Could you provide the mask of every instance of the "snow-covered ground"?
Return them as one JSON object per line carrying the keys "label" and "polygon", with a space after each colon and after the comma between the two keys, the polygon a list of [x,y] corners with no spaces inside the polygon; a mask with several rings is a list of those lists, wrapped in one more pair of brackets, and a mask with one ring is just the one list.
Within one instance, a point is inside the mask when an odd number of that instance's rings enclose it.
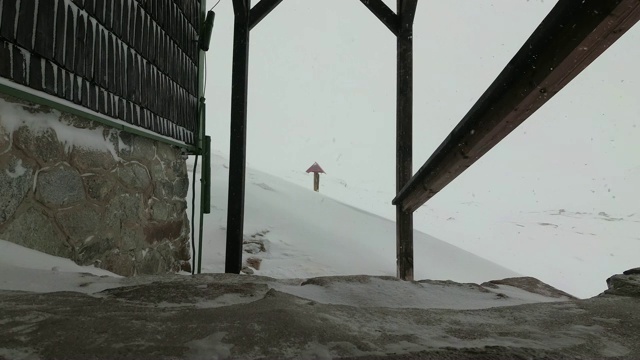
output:
{"label": "snow-covered ground", "polygon": [[[533,210],[513,210],[510,197],[496,202],[479,195],[471,201],[465,201],[465,194],[452,191],[449,196],[451,202],[442,201],[446,198],[435,198],[436,205],[422,207],[414,215],[414,226],[418,231],[415,241],[417,270],[431,259],[422,259],[423,254],[437,253],[437,248],[422,240],[419,234],[426,233],[521,274],[535,277],[546,283],[582,298],[595,296],[606,289],[605,279],[612,274],[638,266],[637,256],[640,252],[640,212],[607,212],[591,207],[546,209],[538,204]],[[321,194],[386,218],[393,221],[396,210],[390,203],[393,196],[387,192],[376,190],[367,183],[354,183],[332,174],[330,170],[324,169],[329,173],[321,176]],[[295,184],[307,184],[308,189],[312,188],[312,176],[301,171],[291,171],[283,177]],[[629,179],[640,179],[640,171],[609,185],[620,190],[625,189],[628,196],[635,195]],[[429,273],[419,272],[419,278],[432,278]],[[458,188],[459,184],[453,183],[451,187]],[[514,192],[513,199],[519,195]]]}
{"label": "snow-covered ground", "polygon": [[[245,253],[245,258],[255,257],[263,260],[255,274],[284,279],[307,278],[320,276],[361,274],[395,276],[395,224],[387,219],[347,205],[323,195],[260,172],[248,169],[246,195],[245,226],[246,241],[253,243],[245,246],[246,251],[256,251],[252,254]],[[42,292],[70,290],[92,293],[122,284],[115,275],[94,267],[80,267],[70,260],[47,255],[0,239],[0,289]],[[515,276],[519,274],[416,230],[416,279],[449,280],[478,283]],[[213,180],[212,213],[205,216],[204,232],[203,272],[224,273],[225,237],[228,173],[228,165],[224,158],[215,155],[212,166]],[[197,185],[195,197],[199,199],[200,189]]]}
{"label": "snow-covered ground", "polygon": [[[592,297],[605,289],[604,278],[638,265],[637,256],[640,252],[640,213],[636,212],[640,171],[633,149],[637,148],[637,102],[628,102],[638,75],[605,72],[618,59],[624,67],[634,56],[620,57],[622,47],[637,55],[637,48],[629,46],[639,35],[637,26],[598,61],[566,91],[544,108],[503,143],[500,151],[493,151],[414,215],[416,278],[443,279],[478,282],[520,274],[532,276],[579,297]],[[333,17],[331,6],[318,7],[313,1],[282,5],[261,25],[254,42],[259,51],[274,50],[265,35],[291,30],[276,25],[276,20],[306,18],[289,16],[296,11],[316,13],[303,33],[327,40],[302,54],[296,46],[300,38],[278,46],[292,47],[304,60],[277,54],[251,63],[258,66],[250,84],[264,88],[266,68],[276,71],[273,62],[285,61],[280,68],[290,69],[293,64],[315,67],[319,55],[325,69],[348,67],[341,82],[335,76],[302,78],[292,75],[278,84],[302,99],[295,105],[277,92],[252,94],[252,114],[269,114],[265,121],[252,122],[249,131],[249,163],[278,175],[274,176],[249,169],[247,183],[245,230],[247,239],[263,239],[267,251],[254,256],[264,259],[257,273],[281,278],[352,274],[395,275],[395,234],[392,183],[393,171],[392,100],[383,84],[363,83],[353,74],[377,81],[370,71],[392,83],[393,72],[386,72],[395,43],[386,40],[388,51],[374,53],[384,58],[381,64],[371,60],[364,68],[360,62],[338,61],[356,47],[360,53],[383,44],[366,34],[368,41],[355,41],[356,32],[345,37],[338,29],[345,27],[365,32],[370,27],[379,35],[390,36],[361,4],[344,5],[349,16],[360,25]],[[416,155],[426,157],[460,117],[444,111],[464,112],[501,68],[549,10],[553,3],[490,1],[455,16],[477,18],[476,10],[496,19],[487,30],[502,44],[487,50],[497,59],[489,61],[491,71],[474,71],[471,87],[459,80],[432,89],[442,93],[447,106],[416,103],[416,116],[444,121],[416,122],[416,130],[430,138],[416,145]],[[221,127],[228,126],[217,114],[229,105],[227,89],[217,77],[229,75],[230,52],[223,51],[230,43],[230,3],[222,2],[218,10],[222,15],[215,31],[217,51],[211,58],[211,98],[214,146],[225,149],[227,137]],[[224,158],[214,158],[213,213],[205,217],[204,272],[221,272],[224,266],[227,178]],[[416,86],[424,86],[426,69],[442,80],[452,72],[435,72],[424,65],[425,37],[431,38],[427,7],[420,6],[417,25],[422,40],[416,39]],[[318,160],[328,173],[321,178],[321,194],[310,192],[312,178],[298,166]],[[612,94],[607,107],[595,109],[589,85],[601,74],[607,74],[601,93]],[[301,96],[298,80],[323,88],[323,96]],[[461,41],[473,27],[471,22],[462,21],[465,25],[455,34]],[[96,145],[89,139],[73,139],[59,133],[62,141]],[[318,32],[310,26],[318,21],[332,31]],[[567,146],[565,135],[569,128],[573,130],[572,146]],[[545,154],[538,154],[538,143],[548,145]],[[294,117],[296,126],[279,122]],[[444,56],[441,65],[455,65]],[[284,108],[289,117],[276,115]],[[457,6],[442,2],[431,6]],[[374,98],[366,91],[377,88]],[[572,120],[584,120],[578,128]],[[320,72],[301,69],[308,75]],[[301,110],[310,117],[302,121]],[[19,282],[19,276],[4,276]],[[502,31],[507,24],[514,32]],[[37,126],[54,126],[48,121]],[[17,257],[25,268],[31,266]],[[345,100],[354,95],[358,101]]]}
{"label": "snow-covered ground", "polygon": [[431,225],[432,233],[456,245],[516,271],[536,278],[579,297],[585,298],[595,296],[607,288],[604,279],[611,275],[639,265],[640,243],[640,214],[626,213],[610,213],[589,209],[556,209],[544,211],[522,211],[500,216],[491,211],[486,211],[480,204],[459,204],[458,210],[447,213],[426,208],[420,215],[428,218]]}
{"label": "snow-covered ground", "polygon": [[[620,356],[636,354],[634,299],[626,296],[607,296],[575,302],[569,296],[531,278],[518,278],[476,285],[459,282],[481,282],[517,275],[512,271],[416,230],[416,278],[450,279],[458,282],[426,280],[406,283],[393,277],[395,270],[395,226],[392,221],[252,169],[248,169],[246,212],[245,261],[252,257],[262,259],[257,274],[271,277],[229,274],[163,275],[122,278],[96,268],[78,266],[69,260],[44,254],[0,240],[0,331],[11,336],[0,338],[0,358],[48,358],[93,354],[98,358],[121,354],[186,358],[332,358],[344,356],[405,355],[428,351],[464,358],[470,353],[526,355],[531,358],[565,354]],[[206,217],[203,262],[205,272],[223,271],[226,210],[227,160],[216,155],[213,162],[213,212]]]}
{"label": "snow-covered ground", "polygon": [[[531,275],[580,297],[594,296],[605,288],[604,278],[637,265],[640,252],[639,192],[640,176],[640,103],[635,95],[640,90],[640,73],[636,65],[640,59],[640,25],[635,26],[556,96],[492,150],[414,214],[414,228],[518,272]],[[252,31],[247,132],[247,162],[249,166],[311,189],[312,178],[303,171],[316,160],[328,173],[321,178],[322,194],[393,220],[394,210],[390,203],[395,194],[395,37],[358,1],[330,0],[301,0],[282,3]],[[414,170],[418,169],[464,116],[554,6],[557,1],[483,0],[419,1],[414,28]],[[207,124],[215,150],[228,155],[233,21],[232,3],[223,1],[215,9],[217,14],[212,43],[215,50],[208,53]],[[383,0],[393,10],[396,1]]]}
{"label": "snow-covered ground", "polygon": [[[245,260],[252,257],[263,260],[255,274],[283,279],[338,275],[395,275],[395,224],[390,220],[343,203],[359,197],[371,203],[370,210],[382,209],[384,204],[379,196],[330,176],[322,177],[320,194],[311,190],[311,176],[306,176],[310,187],[304,188],[281,179],[249,168],[247,175],[245,225]],[[592,214],[560,211],[526,214],[526,222],[522,214],[506,219],[495,230],[501,239],[515,239],[513,244],[505,244],[504,248],[484,249],[478,246],[478,252],[491,255],[491,261],[473,254],[421,232],[415,230],[415,279],[448,280],[477,283],[521,275],[533,276],[571,294],[583,297],[595,295],[606,289],[605,279],[621,267],[634,268],[637,252],[621,251],[609,254],[610,262],[604,264],[596,258],[610,243],[602,243],[597,235],[601,221],[619,228],[620,234],[632,232],[638,224],[635,214],[619,218],[606,213]],[[114,275],[93,267],[79,267],[70,260],[53,257],[0,240],[0,289],[42,292],[70,290],[91,293],[124,284]],[[204,230],[203,273],[224,272],[228,167],[225,157],[215,156],[213,160],[212,214],[205,215]],[[491,226],[491,220],[480,208],[475,219],[446,218],[449,214],[433,214],[461,238],[472,242],[467,229],[456,227],[456,221],[473,221],[477,225]],[[543,263],[526,255],[534,254],[544,245],[548,254]],[[528,241],[518,240],[518,231],[526,232]],[[567,263],[566,254],[570,252],[575,263]],[[333,199],[324,193],[330,193],[339,200]],[[507,264],[518,272],[501,265]],[[466,204],[471,210],[475,204]]]}
{"label": "snow-covered ground", "polygon": [[[395,243],[395,222],[348,205],[336,200],[278,178],[249,168],[247,173],[244,240],[263,243],[266,251],[251,254],[245,253],[245,259],[252,256],[263,259],[257,274],[280,278],[306,278],[318,276],[362,274],[396,276]],[[415,230],[415,278],[479,283],[494,279],[518,276],[515,272],[421,232]],[[224,272],[226,234],[228,167],[226,159],[215,155],[212,165],[212,213],[204,217],[203,272]],[[260,245],[248,245],[246,251]]]}
{"label": "snow-covered ground", "polygon": [[[400,281],[392,277],[377,277],[365,275],[339,277],[321,277],[310,279],[290,278],[280,279],[248,277],[246,283],[258,282],[268,284],[261,296],[269,289],[273,289],[323,304],[332,304],[362,307],[375,307],[419,309],[479,309],[535,303],[565,301],[570,299],[560,293],[551,293],[502,284],[487,285],[461,284],[444,281],[434,281],[428,280],[412,283]],[[79,266],[70,260],[46,254],[5,241],[0,239],[0,290],[46,293],[71,291],[99,296],[103,290],[129,286],[137,287],[145,284],[181,281],[179,276],[163,275],[126,278],[92,266]],[[259,272],[274,275],[291,274],[311,257],[294,258],[272,263],[272,258],[288,258],[290,254],[279,254],[271,247],[264,257],[265,270]],[[194,304],[199,308],[213,308],[250,302],[257,300],[232,293],[222,293],[212,297],[204,296]],[[479,261],[471,264],[483,276],[499,275],[491,264]],[[194,281],[242,284],[243,280],[228,277],[210,278],[205,276]],[[320,252],[312,272],[321,273],[331,272],[322,261],[324,253]],[[362,265],[363,272],[376,272],[375,268]],[[163,303],[162,306],[186,306],[186,304]],[[357,272],[357,263],[351,265],[352,273]],[[310,272],[301,274],[311,278]],[[307,249],[301,248],[299,254],[304,253]],[[349,265],[342,264],[342,269],[347,269]],[[474,257],[463,252],[462,256]],[[211,264],[206,268],[217,267]],[[181,301],[179,296],[175,301]]]}
{"label": "snow-covered ground", "polygon": [[[283,279],[302,279],[320,276],[365,274],[372,275],[395,276],[395,224],[387,219],[347,205],[323,195],[260,172],[248,169],[246,194],[245,231],[246,236],[245,259],[252,257],[262,259],[259,269],[254,274]],[[81,267],[66,259],[51,256],[4,241],[0,241],[0,289],[42,292],[70,290],[91,293],[123,284],[117,276],[95,267]],[[477,283],[520,275],[515,272],[416,230],[415,235],[415,279],[448,280]],[[203,272],[224,273],[225,237],[228,173],[226,159],[215,155],[212,166],[213,178],[212,213],[205,218],[204,231]],[[200,193],[196,186],[197,199]]]}
{"label": "snow-covered ground", "polygon": [[[615,214],[571,211],[567,209],[532,212],[523,211],[496,218],[496,213],[477,202],[451,203],[443,209],[422,208],[415,215],[416,228],[428,228],[437,238],[416,230],[414,242],[416,279],[448,279],[464,282],[481,282],[489,279],[521,274],[534,277],[576,296],[584,298],[597,295],[606,289],[605,279],[612,274],[637,266],[637,255],[640,251],[640,238],[634,237],[640,230],[640,214]],[[307,182],[308,187],[304,188],[267,174],[248,168],[246,196],[245,234],[247,238],[266,238],[270,251],[260,256],[265,259],[258,274],[284,278],[350,274],[395,275],[395,226],[392,221],[394,210],[386,194],[347,182],[330,174],[321,176],[320,193],[312,192],[312,176],[303,172],[292,172],[287,179],[298,184]],[[228,170],[227,160],[217,155],[213,161],[212,214],[205,217],[203,272],[222,272],[224,263]],[[491,243],[483,242],[481,234],[493,234]],[[361,210],[346,204],[362,204]],[[451,244],[470,251],[473,255]],[[447,238],[449,243],[438,240]]]}
{"label": "snow-covered ground", "polygon": [[[481,287],[473,284],[460,284],[427,280],[413,283],[400,281],[392,277],[378,277],[362,275],[339,277],[320,277],[309,280],[297,278],[282,279],[247,277],[246,281],[226,276],[210,278],[184,279],[189,283],[193,281],[242,284],[255,282],[268,284],[265,290],[272,289],[324,304],[335,304],[352,306],[429,309],[479,309],[535,303],[565,301],[570,299],[560,293],[533,292],[511,285],[499,284]],[[46,254],[5,241],[0,240],[0,290],[46,293],[71,291],[99,296],[103,290],[129,286],[135,287],[146,284],[181,281],[180,276],[168,275],[145,276],[126,278],[92,266],[79,266],[70,260]],[[222,293],[212,297],[204,296],[194,305],[199,308],[212,308],[250,302],[256,300],[230,293]],[[186,303],[165,303],[161,306],[186,306]],[[280,273],[290,273],[290,269],[284,268]],[[262,272],[278,273],[277,269]],[[262,264],[269,265],[269,259]],[[179,295],[175,301],[181,301]]]}
{"label": "snow-covered ground", "polygon": [[[281,280],[263,280],[273,289],[322,303],[358,306],[424,308],[475,309],[539,302],[558,301],[557,297],[533,293],[508,285],[499,285],[482,288],[476,285],[460,285],[452,283],[428,281],[417,283],[395,281],[395,224],[391,221],[272,176],[248,168],[248,180],[246,192],[245,260],[251,257],[262,259],[259,269],[254,269],[255,274],[267,276]],[[73,291],[94,294],[106,289],[161,281],[176,281],[175,277],[153,276],[127,279],[91,266],[79,266],[70,260],[49,255],[5,241],[0,240],[0,290],[39,292]],[[471,282],[479,284],[491,280],[519,276],[514,272],[416,230],[416,279],[451,280],[462,283]],[[204,223],[204,241],[203,264],[204,272],[219,273],[224,271],[226,204],[228,173],[226,159],[216,155],[213,160],[213,210]],[[201,306],[221,306],[243,300],[232,296],[218,299],[203,299]],[[349,277],[342,280],[325,276],[358,274],[390,276],[389,278]],[[305,278],[324,277],[307,284]],[[401,303],[397,301],[399,295],[404,299]],[[197,199],[201,194],[196,186]]]}
{"label": "snow-covered ground", "polygon": [[[38,292],[75,291],[86,293],[94,293],[110,288],[121,286],[119,281],[121,277],[108,271],[90,266],[79,266],[71,260],[42,253],[38,251],[26,248],[4,240],[0,240],[0,290],[8,290]],[[96,282],[97,277],[100,281]]]}
{"label": "snow-covered ground", "polygon": [[[254,359],[274,358],[317,359],[387,356],[404,359],[475,358],[594,358],[618,356],[633,358],[638,356],[638,326],[637,299],[627,296],[603,296],[581,301],[567,301],[566,297],[549,297],[553,292],[544,291],[545,285],[532,279],[512,279],[515,286],[486,284],[482,286],[444,282],[405,282],[389,277],[351,276],[285,280],[232,274],[204,274],[195,276],[168,275],[120,280],[131,286],[109,289],[93,295],[64,292],[41,294],[0,291],[0,333],[10,336],[0,336],[0,358],[21,359],[92,357],[98,359],[119,357],[144,358],[224,359],[231,358]],[[632,281],[632,276],[619,277],[621,282]]]}

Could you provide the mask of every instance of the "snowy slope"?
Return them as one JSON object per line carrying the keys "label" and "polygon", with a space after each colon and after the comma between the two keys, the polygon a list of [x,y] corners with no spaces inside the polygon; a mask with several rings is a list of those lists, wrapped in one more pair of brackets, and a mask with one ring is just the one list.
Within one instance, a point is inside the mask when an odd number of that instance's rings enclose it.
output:
{"label": "snowy slope", "polygon": [[[337,304],[358,307],[373,307],[423,309],[481,309],[534,303],[568,301],[570,297],[531,278],[517,278],[480,285],[428,280],[416,282],[403,282],[394,277],[378,277],[366,275],[321,277],[306,279],[274,279],[269,277],[241,276],[230,274],[205,274],[194,277],[168,274],[139,276],[126,278],[92,266],[78,266],[70,260],[46,254],[5,241],[0,239],[0,295],[4,291],[20,291],[40,293],[77,292],[99,297],[109,296],[103,290],[127,287],[123,292],[130,292],[132,299],[137,299],[136,291],[142,287],[159,288],[192,286],[196,289],[202,289],[204,284],[211,283],[212,287],[230,285],[243,285],[245,293],[258,290],[254,297],[236,293],[242,288],[232,286],[228,291],[215,292],[206,296],[200,293],[194,301],[186,301],[183,293],[177,292],[174,299],[169,292],[161,306],[193,306],[202,309],[249,303],[257,300],[266,295],[268,288],[325,304]],[[268,286],[251,287],[255,284],[264,284]],[[273,269],[273,273],[278,273],[278,269]],[[286,268],[279,272],[287,272]]]}
{"label": "snowy slope", "polygon": [[[449,192],[449,202],[442,197],[433,198],[434,205],[428,204],[417,211],[414,216],[414,227],[461,248],[519,273],[537,278],[544,282],[582,298],[595,296],[606,289],[606,284],[603,280],[615,273],[638,266],[637,256],[640,252],[640,212],[619,210],[615,212],[575,202],[572,207],[547,208],[543,205],[513,209],[512,199],[517,197],[517,181],[511,197],[506,197],[496,200],[480,195],[466,194],[454,181]],[[333,174],[328,166],[321,180],[321,192],[325,195],[351,205],[360,207],[391,220],[395,217],[394,207],[390,204],[393,194],[387,191],[380,191],[366,183],[361,184],[346,180]],[[640,167],[634,172],[629,172],[617,183],[609,182],[608,186],[619,191],[627,187],[627,196],[633,196],[633,183],[640,181]],[[292,171],[285,174],[284,178],[296,184],[306,184],[310,189],[312,185],[312,177],[302,171]],[[421,242],[416,241],[416,247],[423,247]],[[554,193],[550,187],[547,192]]]}
{"label": "snowy slope", "polygon": [[[448,213],[426,208],[419,215],[434,225],[429,227],[434,233],[468,250],[522,273],[532,276],[572,294],[584,298],[594,296],[606,289],[606,283],[602,280],[614,273],[638,266],[640,250],[640,215],[631,213],[609,213],[593,209],[559,209],[543,211],[521,211],[499,216],[492,212],[484,211],[480,204],[459,204],[457,209]],[[482,239],[477,234],[486,234],[487,239]]]}
{"label": "snowy slope", "polygon": [[[246,189],[245,222],[244,232],[247,239],[263,239],[267,251],[256,254],[263,261],[257,274],[280,278],[305,278],[317,276],[358,274],[395,276],[395,222],[347,205],[331,198],[258,171],[248,169]],[[493,279],[517,276],[515,272],[416,230],[415,235],[415,278],[479,283]],[[213,176],[212,213],[205,217],[204,230],[203,272],[224,272],[228,172],[226,160],[216,155],[213,160],[212,168]]]}
{"label": "snowy slope", "polygon": [[[640,222],[638,207],[640,200],[640,142],[640,104],[636,95],[640,87],[640,73],[636,65],[640,58],[640,25],[636,25],[555,97],[490,152],[414,214],[414,228],[523,274],[528,274],[583,298],[595,295],[606,288],[603,278],[638,265]],[[282,3],[252,32],[247,133],[247,162],[254,168],[309,188],[312,180],[303,171],[316,160],[329,173],[320,180],[323,194],[393,220],[394,211],[390,204],[395,188],[395,38],[359,1],[329,0],[301,0]],[[557,2],[500,0],[478,1],[419,1],[414,28],[414,170],[419,168],[468,111]],[[232,2],[223,2],[215,9],[218,15],[212,41],[217,51],[208,53],[208,124],[215,149],[228,154],[233,21]],[[550,215],[562,209],[574,213],[590,213],[576,218]],[[600,211],[625,221],[601,220]],[[394,10],[396,1],[384,0]],[[557,224],[558,229],[536,223]]]}

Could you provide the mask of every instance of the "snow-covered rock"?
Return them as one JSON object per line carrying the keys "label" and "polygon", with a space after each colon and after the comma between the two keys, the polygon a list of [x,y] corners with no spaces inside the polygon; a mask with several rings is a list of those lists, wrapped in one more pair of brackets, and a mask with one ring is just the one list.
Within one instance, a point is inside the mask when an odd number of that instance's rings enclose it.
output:
{"label": "snow-covered rock", "polygon": [[[405,282],[389,277],[363,276],[345,276],[304,279],[275,279],[267,277],[225,274],[205,274],[193,276],[174,275],[115,279],[120,286],[88,295],[69,291],[44,294],[0,290],[0,346],[0,358],[70,358],[90,356],[96,360],[120,357],[139,358],[231,359],[235,358],[322,359],[359,357],[412,359],[421,358],[594,358],[611,357],[636,358],[640,356],[640,314],[637,310],[637,299],[627,296],[606,295],[586,300],[573,300],[531,292],[517,286],[551,289],[529,278],[490,282],[491,286],[440,281]],[[77,289],[96,288],[105,278],[89,277]],[[62,270],[57,273],[61,280],[72,276]]]}
{"label": "snow-covered rock", "polygon": [[640,268],[635,268],[626,271],[621,274],[615,275],[607,279],[607,284],[608,288],[604,293],[607,294],[627,296],[640,298]]}

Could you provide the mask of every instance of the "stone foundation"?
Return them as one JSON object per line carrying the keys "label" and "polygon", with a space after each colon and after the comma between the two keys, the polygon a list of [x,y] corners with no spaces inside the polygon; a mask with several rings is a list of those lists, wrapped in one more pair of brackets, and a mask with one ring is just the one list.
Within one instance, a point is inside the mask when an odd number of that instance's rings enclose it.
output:
{"label": "stone foundation", "polygon": [[186,198],[189,184],[186,164],[179,148],[163,143],[109,128],[91,121],[45,107],[25,102],[0,94],[0,239],[8,241],[52,255],[69,258],[81,265],[94,265],[121,275],[154,274],[183,270],[190,271],[189,225]]}

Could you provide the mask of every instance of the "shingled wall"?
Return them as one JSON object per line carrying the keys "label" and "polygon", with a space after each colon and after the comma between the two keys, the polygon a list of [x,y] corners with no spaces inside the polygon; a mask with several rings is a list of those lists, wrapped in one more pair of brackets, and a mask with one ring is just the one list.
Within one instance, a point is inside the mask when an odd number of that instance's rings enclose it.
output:
{"label": "shingled wall", "polygon": [[198,39],[200,0],[0,0],[0,76],[69,101],[108,116],[190,144],[194,144],[197,122],[198,70]]}

